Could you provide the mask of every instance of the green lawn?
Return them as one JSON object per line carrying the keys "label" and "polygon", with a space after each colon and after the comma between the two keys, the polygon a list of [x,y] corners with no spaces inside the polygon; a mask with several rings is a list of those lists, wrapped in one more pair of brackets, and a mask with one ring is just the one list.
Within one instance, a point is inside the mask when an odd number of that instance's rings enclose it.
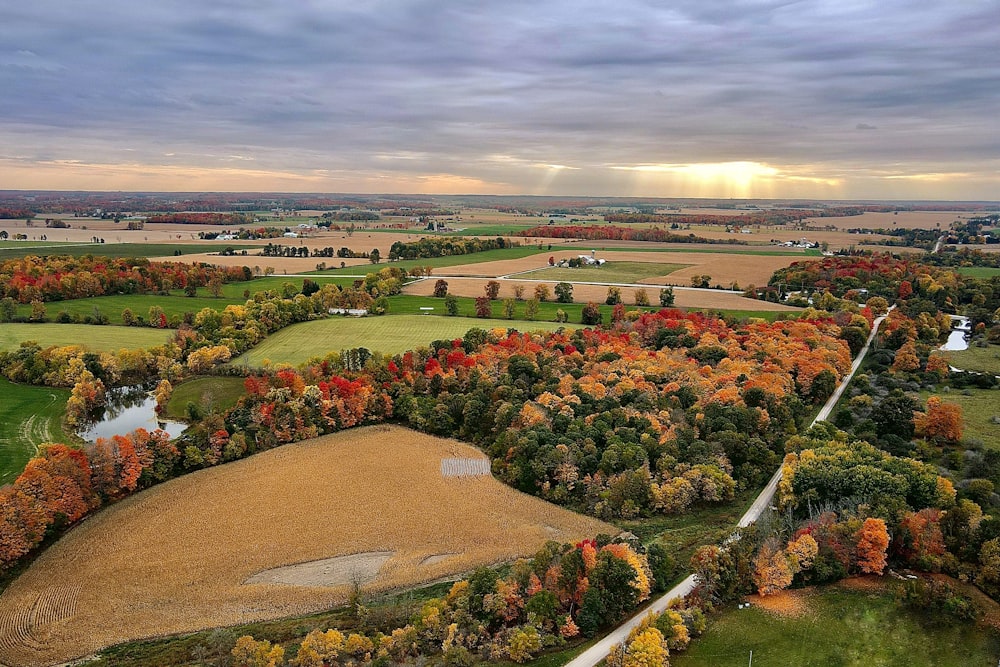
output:
{"label": "green lawn", "polygon": [[1000,425],[992,422],[993,416],[1000,416],[1000,389],[991,390],[987,389],[968,388],[959,390],[952,390],[946,393],[942,392],[920,392],[919,397],[922,408],[929,396],[936,395],[946,402],[958,404],[962,407],[964,430],[963,439],[978,439],[989,449],[1000,449]]}
{"label": "green lawn", "polygon": [[551,267],[532,272],[525,276],[535,280],[549,280],[573,282],[594,282],[637,283],[640,279],[664,276],[690,265],[684,264],[678,264],[643,262],[625,262],[609,261],[602,266],[587,266],[576,268],[565,268]]}
{"label": "green lawn", "polygon": [[[250,281],[223,284],[221,297],[211,297],[206,288],[199,288],[195,297],[186,297],[181,290],[175,290],[168,297],[154,294],[140,295],[117,295],[49,302],[45,304],[47,317],[51,321],[61,310],[72,316],[82,316],[92,315],[95,309],[109,317],[111,323],[120,323],[122,310],[130,308],[136,316],[147,318],[150,306],[160,306],[168,317],[181,316],[186,312],[196,313],[205,307],[220,310],[231,304],[244,304],[247,298],[244,294],[270,290],[280,292],[286,283],[293,285],[297,291],[301,289],[303,278],[280,276],[260,277]],[[354,278],[317,276],[310,278],[320,284],[332,283],[348,286],[354,283]],[[31,306],[19,305],[17,312],[19,316],[26,317],[30,314]]]}
{"label": "green lawn", "polygon": [[166,408],[166,416],[175,420],[186,420],[188,416],[187,411],[188,402],[192,402],[204,412],[221,412],[235,405],[237,401],[245,392],[243,378],[233,377],[204,377],[183,382],[175,387]]}
{"label": "green lawn", "polygon": [[[64,255],[76,256],[91,255],[109,257],[154,257],[173,256],[180,251],[179,261],[183,261],[183,255],[219,251],[227,247],[238,249],[260,248],[236,242],[204,242],[200,244],[116,243],[93,244],[79,243],[55,243],[28,241],[21,241],[0,247],[0,260],[29,256]],[[100,237],[103,232],[95,232]],[[111,234],[104,232],[105,238]],[[248,262],[253,258],[248,257]]]}
{"label": "green lawn", "polygon": [[0,326],[0,350],[10,350],[18,348],[22,341],[34,340],[42,346],[79,344],[96,351],[116,351],[122,348],[147,348],[166,343],[174,332],[157,329],[140,327],[105,326],[77,324],[29,323],[7,323]]}
{"label": "green lawn", "polygon": [[554,330],[563,325],[552,322],[440,317],[428,315],[388,315],[380,317],[350,318],[337,317],[292,325],[273,334],[253,349],[230,363],[259,367],[266,358],[273,363],[301,364],[314,357],[351,348],[364,347],[374,351],[392,354],[427,345],[434,340],[460,338],[471,328],[513,327],[522,330]]}
{"label": "green lawn", "polygon": [[61,428],[61,417],[70,391],[62,389],[14,384],[0,376],[0,486],[12,483],[23,469],[25,464],[35,453],[37,446],[44,442],[66,442],[66,437]]}
{"label": "green lawn", "polygon": [[672,667],[745,667],[753,650],[752,667],[979,667],[996,666],[1000,643],[994,633],[968,625],[953,627],[930,626],[922,622],[917,614],[899,606],[889,592],[854,591],[827,586],[808,598],[810,610],[796,618],[781,617],[754,607],[742,610],[730,608],[714,619],[703,637],[693,640],[686,652],[671,654],[670,660]]}
{"label": "green lawn", "polygon": [[959,273],[966,276],[982,279],[1000,275],[1000,268],[986,267],[960,267],[954,270]]}
{"label": "green lawn", "polygon": [[951,366],[965,370],[1000,375],[1000,345],[989,345],[985,347],[972,346],[966,350],[946,352],[946,356]]}

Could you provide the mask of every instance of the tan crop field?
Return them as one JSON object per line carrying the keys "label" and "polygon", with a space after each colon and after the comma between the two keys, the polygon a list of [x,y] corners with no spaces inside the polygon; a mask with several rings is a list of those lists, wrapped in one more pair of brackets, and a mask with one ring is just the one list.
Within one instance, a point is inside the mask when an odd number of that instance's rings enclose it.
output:
{"label": "tan crop field", "polygon": [[[715,252],[643,252],[639,250],[601,250],[593,247],[595,257],[606,259],[611,262],[636,262],[664,265],[664,272],[661,278],[645,278],[639,282],[651,284],[690,285],[691,276],[706,274],[711,276],[711,284],[730,285],[734,280],[744,287],[750,284],[765,285],[774,271],[787,266],[799,258],[792,256]],[[574,250],[560,250],[516,259],[455,266],[440,269],[435,272],[442,275],[491,277],[514,274],[535,269],[547,269],[550,255],[557,261],[590,254],[590,250],[580,247]],[[611,270],[601,282],[627,282],[617,278]],[[519,277],[531,278],[533,274],[527,273]],[[679,270],[676,265],[687,265]]]}
{"label": "tan crop field", "polygon": [[820,227],[832,225],[840,229],[860,228],[883,229],[903,228],[922,229],[935,229],[939,227],[943,230],[948,229],[951,223],[960,219],[966,219],[980,215],[966,211],[903,211],[896,213],[866,212],[858,216],[831,217],[819,218],[807,218],[804,222],[810,225]]}
{"label": "tan crop field", "polygon": [[[675,290],[675,306],[680,308],[786,312],[801,310],[787,305],[742,297],[742,293],[719,290],[699,290],[680,288]],[[456,296],[473,297],[483,296],[488,278],[455,278],[449,280],[448,292]],[[607,295],[607,286],[574,284],[573,300],[578,303],[592,301],[603,304]],[[531,295],[536,285],[542,283],[549,285],[550,293],[554,295],[555,282],[508,279],[500,279],[500,298],[514,297],[514,285],[524,284],[526,295]],[[432,296],[435,278],[410,283],[402,290],[405,295]],[[634,306],[634,292],[636,288],[622,287],[620,293],[625,304]],[[650,304],[658,304],[659,286],[651,285],[645,288]]]}
{"label": "tan crop field", "polygon": [[532,554],[547,540],[574,541],[601,533],[616,534],[616,528],[515,491],[482,472],[489,469],[483,453],[468,445],[387,425],[352,430],[286,446],[239,461],[186,475],[122,501],[89,518],[48,549],[0,597],[0,664],[27,667],[63,662],[127,640],[308,613],[344,602],[355,580],[371,590],[401,588],[456,575],[483,565]]}

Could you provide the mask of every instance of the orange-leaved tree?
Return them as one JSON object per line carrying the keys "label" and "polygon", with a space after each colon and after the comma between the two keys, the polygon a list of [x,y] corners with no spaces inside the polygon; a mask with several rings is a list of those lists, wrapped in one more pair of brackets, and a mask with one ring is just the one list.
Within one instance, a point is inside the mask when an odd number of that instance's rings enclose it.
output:
{"label": "orange-leaved tree", "polygon": [[953,444],[960,441],[963,433],[962,414],[962,407],[956,404],[943,402],[939,396],[930,396],[927,401],[925,412],[916,414],[914,420],[915,427],[918,434],[936,442]]}
{"label": "orange-leaved tree", "polygon": [[858,568],[864,573],[882,574],[887,564],[886,553],[890,541],[885,521],[877,518],[867,518],[858,533],[858,539],[856,549]]}

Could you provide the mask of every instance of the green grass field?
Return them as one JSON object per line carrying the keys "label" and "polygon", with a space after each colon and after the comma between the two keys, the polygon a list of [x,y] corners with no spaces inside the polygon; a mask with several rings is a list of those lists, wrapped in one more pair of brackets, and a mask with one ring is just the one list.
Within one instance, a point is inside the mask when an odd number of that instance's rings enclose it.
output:
{"label": "green grass field", "polygon": [[972,346],[966,350],[946,352],[946,356],[951,366],[965,370],[1000,375],[1000,345],[989,345],[985,347]]}
{"label": "green grass field", "polygon": [[229,363],[260,367],[266,359],[274,363],[301,364],[313,357],[322,357],[329,353],[351,348],[363,347],[390,355],[426,345],[435,340],[460,338],[471,328],[513,327],[522,330],[555,330],[564,325],[552,322],[440,317],[428,315],[389,315],[380,317],[352,318],[333,318],[295,324],[272,335],[253,349]]}
{"label": "green grass field", "polygon": [[920,392],[919,397],[922,408],[929,396],[936,395],[946,402],[958,404],[962,407],[964,429],[963,440],[979,439],[987,449],[1000,449],[1000,424],[996,424],[991,421],[994,416],[1000,416],[1000,389],[991,390],[985,389],[968,388],[960,390],[953,390],[946,393],[942,392]]}
{"label": "green grass field", "polygon": [[[154,295],[117,295],[49,302],[45,304],[48,319],[53,319],[61,310],[72,316],[85,316],[93,314],[95,308],[109,318],[111,323],[121,323],[121,312],[126,308],[131,309],[136,316],[147,317],[150,306],[160,306],[168,317],[181,316],[186,312],[196,313],[205,307],[220,310],[231,304],[243,304],[246,300],[245,292],[253,293],[275,289],[279,294],[286,283],[293,285],[297,291],[301,289],[303,278],[280,276],[270,276],[243,282],[223,284],[222,297],[211,297],[206,288],[199,288],[196,297],[186,297],[179,289],[166,296]],[[347,286],[353,284],[355,278],[314,276],[309,278],[320,284],[332,283]],[[19,305],[17,315],[27,318],[31,309],[30,305]]]}
{"label": "green grass field", "polygon": [[[61,255],[80,256],[89,255],[109,257],[154,257],[173,256],[179,251],[178,261],[183,261],[183,255],[218,251],[226,247],[237,249],[260,247],[232,242],[205,242],[201,244],[112,243],[97,244],[75,243],[59,243],[27,241],[21,241],[0,247],[0,260],[31,256]],[[103,232],[95,232],[96,236],[101,236]]]}
{"label": "green grass field", "polygon": [[27,461],[35,454],[37,446],[44,442],[66,442],[66,437],[61,427],[61,419],[69,390],[13,384],[0,376],[0,486],[12,483],[22,470]]}
{"label": "green grass field", "polygon": [[756,607],[742,610],[730,608],[712,620],[706,634],[693,641],[686,652],[671,654],[670,660],[672,667],[745,667],[753,650],[752,667],[991,667],[996,665],[1000,643],[996,634],[970,625],[954,627],[929,626],[917,614],[899,606],[889,592],[845,590],[839,587],[820,588],[807,598],[810,609],[799,617],[780,617]]}
{"label": "green grass field", "polygon": [[166,416],[175,420],[186,420],[188,416],[187,411],[188,402],[192,402],[204,412],[221,412],[235,405],[237,401],[245,392],[243,378],[233,377],[203,377],[183,382],[175,387],[166,408]]}
{"label": "green grass field", "polygon": [[566,268],[552,267],[530,272],[527,276],[534,280],[549,280],[573,282],[592,282],[637,283],[640,279],[664,276],[690,265],[666,263],[609,261],[602,266],[587,266],[576,268]]}
{"label": "green grass field", "polygon": [[1000,275],[1000,268],[986,267],[959,267],[955,271],[963,275],[974,278],[986,279]]}
{"label": "green grass field", "polygon": [[116,351],[122,348],[146,348],[164,344],[174,332],[140,327],[104,326],[79,324],[25,323],[7,323],[0,327],[0,350],[16,349],[22,341],[34,340],[42,346],[79,344],[96,351]]}

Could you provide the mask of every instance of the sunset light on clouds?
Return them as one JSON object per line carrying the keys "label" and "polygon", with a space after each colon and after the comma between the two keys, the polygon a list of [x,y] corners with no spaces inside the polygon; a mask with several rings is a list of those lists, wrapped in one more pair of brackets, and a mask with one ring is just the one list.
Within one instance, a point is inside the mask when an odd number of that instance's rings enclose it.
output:
{"label": "sunset light on clouds", "polygon": [[995,61],[1000,8],[995,2],[805,2],[751,1],[644,3],[387,1],[370,3],[194,2],[144,3],[37,1],[0,9],[0,189],[233,190],[738,197],[996,199],[1000,180],[1000,70]]}

